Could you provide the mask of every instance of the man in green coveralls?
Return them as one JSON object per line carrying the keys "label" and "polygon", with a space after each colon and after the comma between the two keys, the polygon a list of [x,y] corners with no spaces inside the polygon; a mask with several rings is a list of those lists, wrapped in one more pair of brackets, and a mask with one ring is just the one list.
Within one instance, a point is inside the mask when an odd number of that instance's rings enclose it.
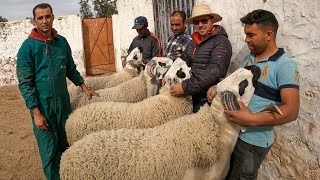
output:
{"label": "man in green coveralls", "polygon": [[52,7],[45,2],[34,7],[33,12],[33,22],[36,27],[32,31],[29,36],[24,42],[18,52],[17,67],[17,75],[19,83],[19,88],[22,95],[31,114],[34,133],[37,141],[45,176],[50,180],[59,180],[59,167],[61,155],[68,146],[65,129],[65,123],[71,111],[69,95],[67,89],[66,78],[70,79],[74,84],[80,86],[86,95],[90,98],[97,95],[95,92],[90,90],[84,83],[84,81],[77,70],[72,57],[70,47],[66,39],[58,34],[56,30],[52,28],[54,17]]}

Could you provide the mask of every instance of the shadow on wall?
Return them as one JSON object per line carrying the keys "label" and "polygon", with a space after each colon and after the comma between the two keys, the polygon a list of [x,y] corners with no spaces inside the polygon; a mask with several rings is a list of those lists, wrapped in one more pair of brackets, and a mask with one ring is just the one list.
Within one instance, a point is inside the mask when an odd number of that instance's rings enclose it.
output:
{"label": "shadow on wall", "polygon": [[232,73],[238,69],[244,56],[248,51],[248,49],[246,45],[244,46],[243,46],[239,52],[232,57],[231,62],[229,67],[228,72],[227,74],[231,74]]}

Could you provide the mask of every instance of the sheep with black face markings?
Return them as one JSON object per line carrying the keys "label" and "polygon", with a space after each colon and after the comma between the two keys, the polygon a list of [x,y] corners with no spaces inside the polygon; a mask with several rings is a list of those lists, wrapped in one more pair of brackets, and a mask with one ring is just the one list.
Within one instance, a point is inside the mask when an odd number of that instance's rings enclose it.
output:
{"label": "sheep with black face markings", "polygon": [[[69,144],[72,144],[86,135],[96,131],[107,129],[134,128],[150,128],[184,115],[192,113],[192,101],[190,96],[175,97],[171,96],[170,91],[169,83],[160,89],[160,93],[156,96],[150,97],[140,102],[136,103],[114,102],[99,102],[88,104],[77,109],[69,116],[65,127]],[[172,81],[179,82],[190,77],[190,69],[182,59],[177,58],[168,71],[165,79],[172,79]]]}
{"label": "sheep with black face markings", "polygon": [[105,130],[91,134],[78,141],[66,151],[62,155],[60,167],[61,179],[117,179],[154,180],[175,179],[173,180],[188,179],[206,180],[217,179],[224,179],[228,170],[229,160],[240,131],[240,127],[233,123],[227,120],[224,114],[224,109],[235,110],[240,107],[237,103],[239,99],[247,106],[254,92],[253,81],[257,80],[261,70],[255,66],[252,71],[242,68],[229,76],[217,85],[216,90],[217,94],[213,100],[211,106],[207,104],[200,108],[199,112],[181,117],[156,127],[147,129],[129,129]]}
{"label": "sheep with black face markings", "polygon": [[90,104],[94,102],[106,102],[110,101],[115,102],[128,102],[133,103],[141,101],[146,98],[153,96],[157,94],[159,89],[159,78],[163,78],[162,77],[170,67],[174,61],[172,59],[165,57],[156,57],[151,60],[147,63],[145,71],[141,73],[139,77],[135,77],[129,80],[114,87],[102,89],[95,91],[100,95],[97,97],[95,96],[90,99],[84,94],[80,94],[74,98],[71,102],[71,106],[73,110],[85,105]]}
{"label": "sheep with black face markings", "polygon": [[[126,61],[127,63],[123,70],[121,71],[108,76],[100,77],[93,77],[85,78],[85,83],[86,85],[94,90],[105,89],[103,88],[113,87],[117,85],[127,81],[135,77],[139,76],[140,70],[141,72],[141,67],[140,65],[136,65],[138,61],[139,62],[142,61],[142,52],[141,48],[136,48],[131,51],[131,53],[127,56]],[[68,87],[68,91],[70,96],[71,103],[75,97],[80,94],[84,94],[79,86],[75,86],[74,84],[70,84]]]}

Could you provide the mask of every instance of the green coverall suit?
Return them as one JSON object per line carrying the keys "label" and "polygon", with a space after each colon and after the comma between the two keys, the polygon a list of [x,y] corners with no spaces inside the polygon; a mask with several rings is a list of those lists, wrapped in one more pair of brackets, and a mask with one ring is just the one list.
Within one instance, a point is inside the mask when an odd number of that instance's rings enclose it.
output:
{"label": "green coverall suit", "polygon": [[[59,179],[59,168],[61,155],[68,146],[65,130],[65,123],[71,111],[69,95],[67,89],[66,77],[72,81],[76,85],[81,85],[84,81],[77,70],[72,57],[70,46],[65,38],[57,34],[56,30],[52,29],[53,40],[47,41],[45,40],[42,34],[35,29],[33,29],[28,39],[25,40],[18,52],[17,67],[17,75],[19,82],[19,88],[28,108],[30,109],[33,125],[34,134],[37,140],[40,155],[45,175],[47,179]],[[48,131],[39,130],[35,125],[32,109],[38,107],[41,113],[46,119],[49,125]]]}

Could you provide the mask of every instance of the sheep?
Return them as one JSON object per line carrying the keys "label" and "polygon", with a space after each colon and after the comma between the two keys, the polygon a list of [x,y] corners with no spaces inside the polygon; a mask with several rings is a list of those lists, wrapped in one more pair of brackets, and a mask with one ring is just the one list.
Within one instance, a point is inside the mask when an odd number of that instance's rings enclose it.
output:
{"label": "sheep", "polygon": [[252,71],[242,68],[240,68],[217,85],[216,90],[217,94],[213,100],[211,106],[205,104],[197,113],[184,116],[166,123],[162,125],[147,129],[130,129],[104,130],[90,134],[77,142],[62,154],[60,168],[60,174],[62,179],[99,179],[119,180],[124,179],[147,180],[163,180],[168,179],[172,180],[189,179],[224,179],[227,171],[230,157],[239,133],[240,127],[226,119],[223,109],[236,110],[240,107],[237,103],[239,99],[246,105],[249,103],[254,91],[253,83],[260,74],[260,70],[255,66]]}
{"label": "sheep", "polygon": [[[171,96],[170,91],[169,83],[160,89],[160,93],[156,96],[150,97],[140,102],[136,103],[114,102],[99,102],[90,104],[76,109],[69,117],[66,123],[65,127],[68,141],[70,145],[90,133],[101,130],[106,129],[133,128],[150,128],[181,116],[192,113],[192,101],[190,96],[176,97]],[[182,59],[176,59],[175,61],[168,71],[166,76],[170,76],[177,81],[181,82],[181,81],[190,77],[190,69]],[[179,78],[176,74],[177,74],[183,78]]]}
{"label": "sheep", "polygon": [[[123,70],[117,73],[108,76],[100,77],[93,77],[87,78],[85,79],[85,83],[86,85],[94,90],[97,90],[109,87],[112,87],[138,76],[140,72],[140,66],[135,65],[134,61],[142,61],[142,52],[141,48],[136,48],[131,51],[131,53],[127,56],[126,61],[127,63]],[[82,90],[79,86],[75,86],[74,84],[70,84],[68,87],[69,96],[71,101],[79,94],[81,94]]]}
{"label": "sheep", "polygon": [[156,57],[150,60],[146,66],[146,70],[142,73],[141,73],[139,77],[135,77],[114,87],[102,89],[96,91],[99,95],[99,97],[92,97],[92,99],[88,99],[86,95],[82,93],[75,97],[71,102],[71,107],[73,110],[82,106],[95,102],[105,102],[109,101],[118,102],[132,102],[132,103],[141,101],[146,98],[152,96],[157,95],[159,87],[158,78],[162,78],[163,76],[173,63],[172,59],[165,57]]}

